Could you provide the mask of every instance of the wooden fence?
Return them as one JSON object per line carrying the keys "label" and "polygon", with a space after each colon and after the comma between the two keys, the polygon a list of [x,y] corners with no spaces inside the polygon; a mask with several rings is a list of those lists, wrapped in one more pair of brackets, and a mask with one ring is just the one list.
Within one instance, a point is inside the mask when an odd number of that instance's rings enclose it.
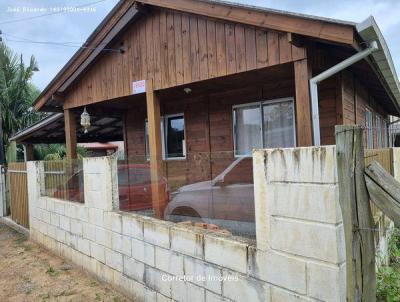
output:
{"label": "wooden fence", "polygon": [[[364,153],[365,161],[365,167],[366,167],[375,161],[379,163],[389,174],[393,175],[393,169],[394,171],[393,162],[393,148],[383,148],[381,149],[365,149]],[[370,203],[371,207],[371,210],[374,222],[374,228],[380,231],[374,232],[375,245],[378,246],[379,242],[386,236],[385,231],[386,227],[389,225],[390,221],[384,213],[371,201]]]}
{"label": "wooden fence", "polygon": [[26,163],[9,163],[7,171],[7,181],[9,189],[8,192],[9,196],[11,216],[12,220],[24,227],[29,229],[29,212],[28,201],[27,178]]}
{"label": "wooden fence", "polygon": [[345,240],[346,260],[346,284],[347,288],[346,301],[351,302],[361,301],[370,302],[376,301],[375,247],[373,230],[374,228],[368,193],[364,177],[365,155],[363,144],[363,130],[361,126],[340,125],[335,127],[336,137],[336,153],[339,193],[339,199],[342,215]]}
{"label": "wooden fence", "polygon": [[387,172],[393,175],[393,154],[392,156],[393,149],[389,148],[384,148],[382,149],[365,149],[365,166],[367,166],[373,162],[373,161],[377,161]]}

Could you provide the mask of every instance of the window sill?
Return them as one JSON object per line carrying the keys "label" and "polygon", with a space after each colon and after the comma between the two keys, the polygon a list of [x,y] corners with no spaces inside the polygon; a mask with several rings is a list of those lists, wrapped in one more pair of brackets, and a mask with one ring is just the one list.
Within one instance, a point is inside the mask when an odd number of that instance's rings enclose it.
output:
{"label": "window sill", "polygon": [[170,161],[186,161],[187,159],[187,157],[174,157],[172,158],[165,158],[162,160],[167,162]]}
{"label": "window sill", "polygon": [[234,158],[252,158],[252,155],[234,155]]}

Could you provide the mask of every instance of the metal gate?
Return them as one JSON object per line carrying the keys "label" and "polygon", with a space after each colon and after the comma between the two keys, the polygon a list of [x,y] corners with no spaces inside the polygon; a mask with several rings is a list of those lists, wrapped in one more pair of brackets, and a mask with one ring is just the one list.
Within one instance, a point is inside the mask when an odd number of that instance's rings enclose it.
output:
{"label": "metal gate", "polygon": [[29,229],[29,219],[28,200],[27,177],[26,165],[25,161],[20,163],[11,163],[8,165],[7,174],[8,191],[9,197],[11,216],[12,220],[24,227]]}

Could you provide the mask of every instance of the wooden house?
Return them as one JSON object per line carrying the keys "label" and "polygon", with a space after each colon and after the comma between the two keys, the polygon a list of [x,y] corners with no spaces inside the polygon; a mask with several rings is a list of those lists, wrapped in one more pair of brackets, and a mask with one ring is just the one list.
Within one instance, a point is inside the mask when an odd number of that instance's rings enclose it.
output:
{"label": "wooden house", "polygon": [[[150,160],[153,174],[161,173],[176,186],[215,178],[237,158],[248,157],[254,148],[310,146],[317,142],[324,145],[335,143],[334,126],[338,124],[361,124],[366,126],[366,145],[371,148],[388,146],[388,116],[399,116],[400,94],[399,84],[386,42],[372,17],[359,24],[268,9],[207,0],[128,0],[119,2],[78,51],[42,92],[35,103],[35,110],[63,113],[66,143],[69,157],[76,158],[76,142],[115,140],[119,137],[125,144],[126,159],[133,162]],[[318,83],[317,103],[313,104],[310,89],[310,80],[330,68],[370,47],[373,42],[378,46],[369,55]],[[19,136],[19,141],[28,144],[37,142],[53,134],[53,141],[61,141],[65,138],[48,128],[51,122],[41,128],[42,133]],[[231,179],[251,179],[251,160],[243,159]],[[79,120],[85,106],[93,120],[87,136],[82,132]]]}

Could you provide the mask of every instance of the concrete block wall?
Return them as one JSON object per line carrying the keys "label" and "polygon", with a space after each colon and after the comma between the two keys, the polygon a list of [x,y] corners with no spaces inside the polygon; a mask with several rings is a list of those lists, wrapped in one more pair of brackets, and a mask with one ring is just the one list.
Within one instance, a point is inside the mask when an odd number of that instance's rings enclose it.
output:
{"label": "concrete block wall", "polygon": [[[290,301],[295,300],[295,294],[299,294],[305,299],[316,299],[320,301],[345,301],[345,252],[343,226],[339,202],[336,163],[336,153],[335,146],[285,149],[256,150],[253,154],[253,160],[255,195],[257,248],[270,257],[265,264],[267,257],[263,259],[264,263],[257,261],[264,269],[264,274],[273,274],[278,280],[267,279],[272,283],[290,290],[282,301]],[[285,266],[295,272],[283,273]],[[282,269],[281,273],[271,273],[278,267]],[[272,294],[272,300],[279,296]],[[272,260],[273,257],[280,259]]]}
{"label": "concrete block wall", "polygon": [[112,284],[137,301],[341,301],[344,294],[344,261],[343,257],[341,222],[337,207],[336,173],[332,164],[334,152],[332,148],[321,150],[311,148],[307,150],[255,151],[254,156],[256,204],[257,242],[159,220],[116,210],[118,203],[116,168],[116,159],[109,157],[84,159],[85,205],[41,196],[40,187],[43,182],[42,164],[38,162],[28,162],[28,184],[30,211],[31,238],[100,278]]}

